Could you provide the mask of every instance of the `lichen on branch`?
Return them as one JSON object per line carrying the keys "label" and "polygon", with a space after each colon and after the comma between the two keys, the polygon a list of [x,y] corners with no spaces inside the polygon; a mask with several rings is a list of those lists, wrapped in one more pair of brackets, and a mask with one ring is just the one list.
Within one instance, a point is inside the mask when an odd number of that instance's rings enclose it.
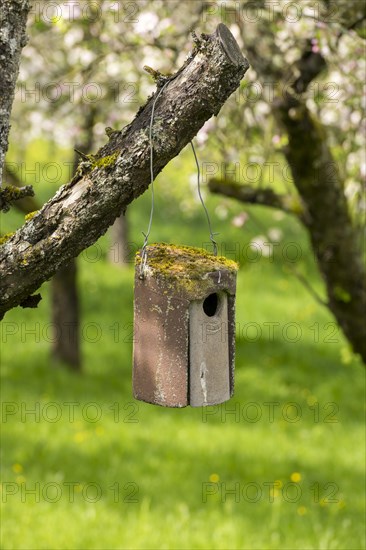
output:
{"label": "lichen on branch", "polygon": [[0,210],[4,212],[9,211],[11,204],[15,201],[21,199],[25,197],[34,196],[34,191],[32,186],[28,185],[20,187],[14,186],[12,185],[8,185],[3,188],[0,188]]}

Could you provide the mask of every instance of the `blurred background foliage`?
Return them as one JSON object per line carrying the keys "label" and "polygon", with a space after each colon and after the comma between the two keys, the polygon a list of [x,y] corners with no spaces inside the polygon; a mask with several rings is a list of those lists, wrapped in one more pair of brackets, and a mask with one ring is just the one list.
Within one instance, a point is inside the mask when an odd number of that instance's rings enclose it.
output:
{"label": "blurred background foliage", "polygon": [[[242,176],[259,188],[269,182],[278,193],[297,194],[283,156],[287,141],[271,112],[273,79],[265,87],[251,67],[237,92],[228,100],[217,118],[208,122],[196,138],[206,201],[218,235],[219,252],[238,261],[236,391],[231,402],[206,412],[200,409],[167,410],[134,401],[131,396],[131,374],[134,252],[141,246],[150,208],[149,191],[127,208],[128,238],[117,243],[109,233],[78,258],[82,376],[71,372],[49,355],[55,338],[50,319],[51,283],[42,285],[42,300],[37,310],[12,309],[2,323],[2,548],[257,548],[364,549],[364,432],[364,369],[330,314],[292,272],[297,269],[320,297],[326,294],[306,231],[295,217],[266,207],[244,205],[229,198],[208,194],[207,177],[255,164],[256,170]],[[363,2],[302,2],[291,8],[284,2],[188,2],[151,0],[134,2],[34,2],[13,111],[8,167],[24,183],[33,184],[39,206],[69,180],[75,164],[74,147],[92,143],[92,153],[106,141],[105,128],[125,126],[155,86],[142,67],[146,64],[167,74],[180,67],[192,46],[189,31],[212,33],[220,21],[228,24],[243,49],[255,47],[259,55],[272,45],[260,33],[269,30],[275,38],[273,67],[296,74],[298,61],[309,37],[313,53],[322,52],[328,67],[302,95],[302,100],[327,130],[327,139],[340,169],[353,218],[362,227],[365,217],[364,43]],[[195,161],[188,148],[157,177],[156,204],[151,240],[207,247],[209,242],[204,215],[197,196]],[[13,210],[1,219],[1,233],[13,231],[24,222],[24,213]],[[101,414],[92,422],[85,411],[91,402]],[[49,404],[55,402],[62,414],[54,422]],[[257,501],[246,485],[250,482],[262,491]],[[92,483],[102,491],[95,503],[93,489],[85,492]],[[75,416],[71,420],[67,403],[75,403]],[[38,487],[41,498],[23,492]],[[55,484],[45,496],[42,491],[47,483]],[[273,419],[269,413],[269,403],[275,404]],[[271,496],[268,483],[277,483]],[[75,481],[72,502],[69,487]],[[115,259],[123,256],[124,267]]]}

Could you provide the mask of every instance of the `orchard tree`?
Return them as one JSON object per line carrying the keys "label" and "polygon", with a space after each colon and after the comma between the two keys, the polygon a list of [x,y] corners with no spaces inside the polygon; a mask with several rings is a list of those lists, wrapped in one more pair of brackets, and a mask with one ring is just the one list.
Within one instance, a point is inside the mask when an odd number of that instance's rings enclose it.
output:
{"label": "orchard tree", "polygon": [[[216,114],[228,96],[234,92],[217,120],[210,121],[210,131],[206,144],[215,158],[244,166],[254,155],[264,161],[283,159],[275,173],[275,182],[260,180],[256,186],[239,178],[217,177],[209,183],[212,191],[236,198],[248,204],[262,204],[283,210],[296,216],[306,228],[326,286],[327,298],[321,300],[332,311],[354,349],[366,361],[366,337],[363,319],[366,304],[365,275],[362,246],[365,206],[363,191],[365,172],[361,157],[365,142],[364,134],[358,131],[362,115],[361,92],[364,69],[359,59],[362,54],[365,17],[363,3],[341,1],[336,5],[325,1],[288,6],[288,2],[171,2],[158,4],[147,0],[136,4],[139,12],[133,25],[126,24],[126,14],[110,17],[108,3],[101,2],[102,17],[94,22],[89,21],[92,49],[83,41],[82,17],[74,14],[74,21],[54,19],[53,28],[47,20],[39,23],[38,34],[46,33],[48,65],[57,71],[61,58],[57,59],[57,40],[63,35],[66,45],[62,56],[62,76],[75,67],[77,77],[84,85],[91,76],[103,89],[103,98],[120,90],[139,100],[146,90],[137,76],[144,62],[169,73],[173,66],[183,65],[157,102],[157,116],[165,117],[177,100],[177,90],[184,96],[185,88],[180,77],[188,73],[197,82],[193,112],[181,99],[180,114],[186,125],[180,125],[178,135],[175,119],[166,131],[173,140],[156,144],[156,176],[170,158],[176,155],[212,114]],[[17,304],[30,304],[28,297],[44,280],[99,237],[128,204],[148,187],[148,147],[146,130],[155,94],[122,131],[112,133],[108,143],[81,164],[78,176],[61,188],[36,216],[7,241],[1,249],[5,298],[1,306],[3,312]],[[56,140],[75,142],[82,124],[75,124],[64,91],[58,99],[38,108],[62,114],[52,126],[44,115],[45,126],[54,129]],[[101,109],[94,125],[95,142],[102,145],[105,126],[119,126],[125,112],[132,114],[134,103],[130,102],[122,108]],[[214,75],[210,62],[213,44],[222,40],[222,49],[233,66],[237,65],[235,87],[231,77],[223,89],[220,68]],[[215,28],[221,23],[229,25],[242,51],[246,52],[252,67],[238,89],[245,62],[230,58],[230,49]],[[195,43],[191,61],[185,64],[183,58],[187,51],[187,33],[193,25],[207,33]],[[278,191],[285,163],[291,170],[292,180],[283,182],[283,192]],[[191,71],[203,58],[208,62],[204,66],[209,78]],[[33,65],[40,48],[27,55]],[[39,80],[48,83],[39,61]],[[93,101],[83,101],[86,113]],[[340,91],[342,96],[334,103],[334,94]],[[43,273],[45,254],[50,259]],[[137,89],[122,88],[136,82]],[[113,80],[117,74],[123,75],[123,81]],[[17,104],[20,110],[30,106]],[[82,94],[83,85],[75,93]],[[164,80],[159,79],[158,91]],[[107,156],[111,163],[105,166]]]}
{"label": "orchard tree", "polygon": [[[97,240],[134,199],[148,188],[150,181],[150,150],[149,127],[153,105],[155,110],[154,125],[155,176],[189,143],[208,119],[217,114],[229,96],[235,91],[248,68],[248,64],[228,28],[221,24],[212,35],[194,35],[194,48],[177,72],[169,76],[156,75],[157,90],[138,111],[133,121],[123,128],[108,133],[109,141],[94,154],[87,155],[79,165],[76,175],[65,185],[29,220],[3,243],[0,250],[1,286],[0,316],[14,306],[34,307],[40,299],[32,294],[40,285],[74,257]],[[10,15],[15,0],[6,3],[4,9],[5,19]],[[19,32],[24,32],[24,21],[18,21]],[[157,128],[164,128],[164,134],[158,133]]]}
{"label": "orchard tree", "polygon": [[[363,29],[362,24],[365,20],[365,4],[354,2],[350,10],[329,11],[327,1],[315,17],[310,17],[311,12],[300,20],[295,16],[285,18],[281,12],[258,19],[256,24],[243,18],[238,18],[236,25],[241,36],[251,65],[255,71],[262,89],[267,85],[272,93],[263,100],[265,116],[272,115],[277,138],[292,174],[293,192],[281,196],[272,187],[256,188],[242,180],[212,179],[209,188],[214,192],[239,199],[243,202],[262,204],[289,212],[296,216],[308,231],[312,248],[325,283],[327,297],[322,300],[332,313],[356,352],[366,361],[366,334],[365,313],[366,309],[365,230],[365,128],[360,127],[363,109],[362,96],[365,68],[363,59],[356,61],[364,53]],[[252,110],[265,122],[259,112],[258,104]],[[340,8],[350,4],[340,2]]]}
{"label": "orchard tree", "polygon": [[[151,57],[155,51],[149,45],[152,31],[156,34],[168,21],[161,12],[160,22],[157,15],[148,11],[137,17],[134,10],[124,10],[121,6],[107,2],[96,4],[49,5],[45,2],[37,2],[32,8],[28,21],[29,43],[23,55],[20,75],[18,81],[13,112],[18,137],[12,162],[8,164],[6,172],[7,180],[20,188],[22,179],[30,175],[25,168],[24,155],[27,145],[35,139],[46,140],[57,148],[68,142],[75,150],[74,157],[68,165],[70,179],[75,173],[81,154],[88,154],[105,141],[105,127],[126,124],[136,106],[142,103],[142,94],[153,91],[153,83],[143,86],[142,72],[143,58],[151,65]],[[52,326],[54,330],[52,341],[52,356],[75,369],[81,368],[80,339],[80,317],[77,287],[77,264],[74,258],[54,274],[51,284]],[[112,241],[108,256],[111,262],[122,265],[126,262],[128,228],[125,213],[117,218],[112,227]],[[15,203],[26,215],[40,207],[30,196]],[[169,47],[166,39],[166,51],[171,64],[177,64],[178,51],[172,36]],[[48,196],[55,181],[48,182],[47,177],[40,182]],[[56,169],[59,184],[65,182],[65,170]]]}

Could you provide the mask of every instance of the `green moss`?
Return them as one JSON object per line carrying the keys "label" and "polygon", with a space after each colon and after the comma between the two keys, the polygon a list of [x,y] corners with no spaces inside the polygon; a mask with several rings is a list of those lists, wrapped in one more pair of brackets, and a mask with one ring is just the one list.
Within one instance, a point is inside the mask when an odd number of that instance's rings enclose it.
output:
{"label": "green moss", "polygon": [[[186,280],[187,284],[192,280],[200,279],[208,273],[223,270],[227,270],[234,273],[238,270],[238,263],[221,256],[218,257],[200,248],[163,243],[159,243],[147,246],[148,268],[154,272],[162,275],[166,279],[173,279]],[[136,256],[136,263],[139,264],[142,258],[139,251]]]}
{"label": "green moss", "polygon": [[[147,276],[154,276],[158,284],[162,283],[163,292],[182,296],[186,299],[198,299],[211,292],[216,291],[222,279],[232,290],[238,268],[237,263],[224,257],[218,257],[200,248],[163,243],[147,246]],[[139,251],[136,256],[136,264],[139,265],[141,261],[141,256]],[[219,276],[211,277],[216,272]],[[220,277],[225,273],[224,278]]]}
{"label": "green moss", "polygon": [[12,200],[16,199],[21,195],[21,191],[19,187],[11,185],[7,185],[4,189],[2,194],[8,198],[8,200]]}
{"label": "green moss", "polygon": [[98,159],[96,158],[92,155],[90,155],[91,165],[92,169],[99,168],[106,168],[114,164],[116,161],[118,157],[119,153],[119,151],[114,151],[116,152],[112,154]]}
{"label": "green moss", "polygon": [[14,232],[9,232],[11,233],[7,233],[0,237],[0,245],[4,244],[7,240],[9,240],[14,234]]}
{"label": "green moss", "polygon": [[33,211],[25,215],[24,219],[27,221],[31,220],[39,211],[40,210],[35,210],[37,211]]}

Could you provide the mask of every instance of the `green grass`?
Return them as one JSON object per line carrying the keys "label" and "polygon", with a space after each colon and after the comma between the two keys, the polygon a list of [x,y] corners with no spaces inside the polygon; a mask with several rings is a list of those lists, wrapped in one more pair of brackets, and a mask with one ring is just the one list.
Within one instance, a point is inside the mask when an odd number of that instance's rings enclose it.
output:
{"label": "green grass", "polygon": [[[106,263],[107,235],[98,242],[102,254],[98,262],[87,262],[85,254],[78,260],[82,311],[84,374],[76,375],[50,361],[49,283],[44,284],[38,310],[10,310],[2,324],[2,355],[1,359],[3,427],[2,434],[2,549],[194,549],[365,549],[364,528],[364,369],[352,353],[327,310],[321,308],[288,270],[282,253],[284,243],[298,242],[303,254],[298,269],[305,273],[319,293],[324,292],[302,230],[291,218],[275,220],[271,211],[253,209],[254,217],[241,229],[234,228],[229,220],[243,209],[239,204],[210,197],[208,202],[211,212],[224,201],[230,216],[220,222],[213,213],[215,227],[232,250],[236,242],[242,247],[267,227],[281,227],[286,237],[272,260],[263,258],[255,263],[241,252],[237,297],[237,348],[235,396],[229,403],[211,409],[164,409],[135,401],[131,396],[132,313],[133,309],[133,268],[119,269]],[[178,210],[174,196],[167,195],[168,182],[188,187],[187,176],[176,159],[157,186],[157,208],[150,242],[162,240],[197,246],[208,240],[203,213],[196,209],[189,216]],[[148,220],[149,198],[147,193],[129,207],[130,239],[139,245]],[[37,489],[37,495],[25,494],[25,490]],[[37,408],[36,413],[25,416],[25,411]]]}

